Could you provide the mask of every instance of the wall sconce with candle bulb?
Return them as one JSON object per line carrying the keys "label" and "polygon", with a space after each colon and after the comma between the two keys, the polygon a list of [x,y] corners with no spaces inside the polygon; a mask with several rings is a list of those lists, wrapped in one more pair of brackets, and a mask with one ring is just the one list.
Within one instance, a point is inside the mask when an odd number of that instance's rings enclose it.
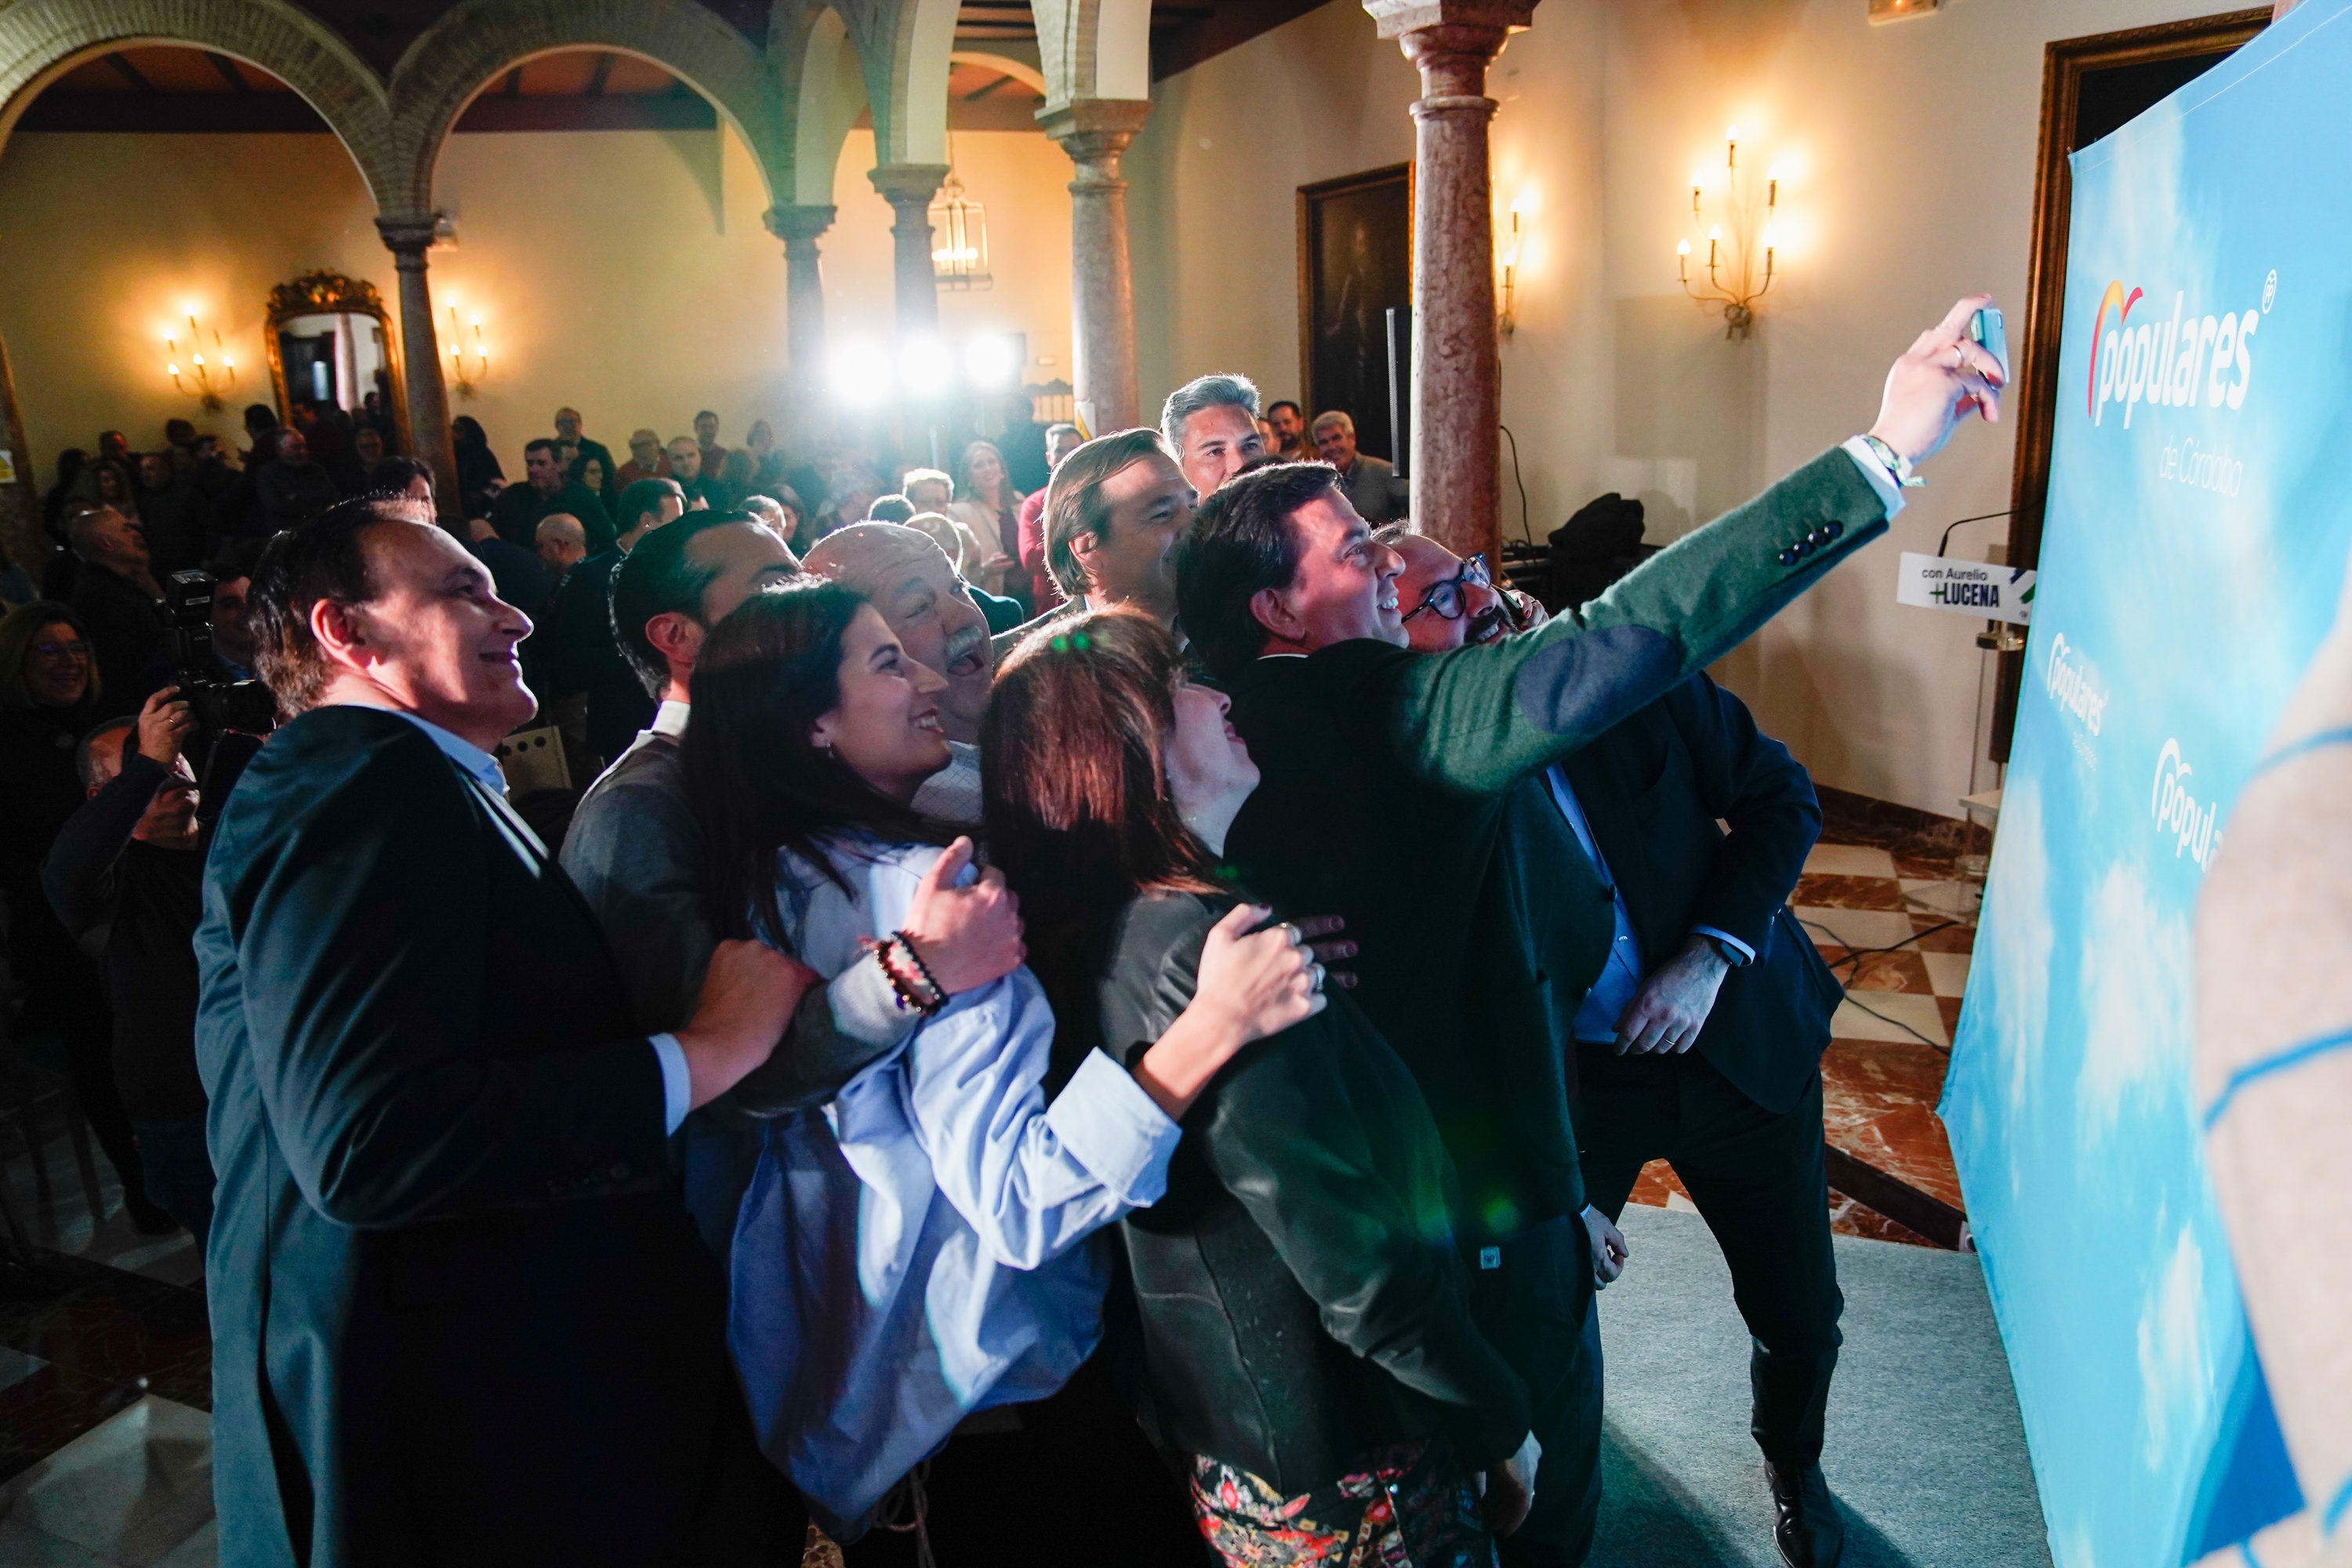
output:
{"label": "wall sconce with candle bulb", "polygon": [[457,307],[453,304],[448,307],[450,331],[448,351],[451,385],[461,399],[470,401],[476,396],[478,384],[488,379],[488,363],[478,316],[471,319],[471,352],[468,355],[464,334],[460,333]]}
{"label": "wall sconce with candle bulb", "polygon": [[1497,326],[1499,336],[1506,341],[1512,340],[1516,330],[1515,306],[1517,273],[1519,266],[1522,215],[1520,206],[1516,201],[1508,212],[1509,230],[1501,256],[1502,270]]}
{"label": "wall sconce with candle bulb", "polygon": [[[1738,127],[1727,128],[1724,205],[1731,231],[1727,237],[1724,223],[1710,223],[1706,230],[1706,283],[1695,288],[1691,273],[1694,241],[1685,237],[1677,246],[1679,277],[1685,291],[1709,311],[1720,311],[1727,323],[1726,338],[1745,341],[1751,335],[1760,301],[1776,278],[1776,219],[1779,179],[1778,170],[1768,170],[1759,211],[1755,184],[1738,165]],[[1705,181],[1702,172],[1695,172],[1690,184],[1693,226],[1704,218]],[[1756,263],[1761,250],[1760,278]]]}
{"label": "wall sconce with candle bulb", "polygon": [[217,329],[211,333],[218,365],[208,365],[201,348],[204,335],[192,311],[186,314],[192,355],[189,371],[182,372],[175,335],[166,335],[167,357],[166,374],[177,391],[196,398],[205,411],[218,411],[224,407],[224,395],[235,392],[237,381],[234,358],[224,352]]}

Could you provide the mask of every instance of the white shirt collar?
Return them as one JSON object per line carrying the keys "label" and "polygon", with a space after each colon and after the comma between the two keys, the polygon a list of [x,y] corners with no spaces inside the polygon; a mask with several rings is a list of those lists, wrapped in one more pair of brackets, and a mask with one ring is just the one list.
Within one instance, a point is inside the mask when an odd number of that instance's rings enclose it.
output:
{"label": "white shirt collar", "polygon": [[659,704],[656,712],[649,728],[652,732],[662,734],[675,739],[682,736],[687,727],[690,711],[690,703],[664,699]]}
{"label": "white shirt collar", "polygon": [[506,779],[495,757],[457,735],[410,711],[374,704],[355,702],[343,705],[371,708],[404,718],[424,731],[446,756],[502,799],[509,794]]}

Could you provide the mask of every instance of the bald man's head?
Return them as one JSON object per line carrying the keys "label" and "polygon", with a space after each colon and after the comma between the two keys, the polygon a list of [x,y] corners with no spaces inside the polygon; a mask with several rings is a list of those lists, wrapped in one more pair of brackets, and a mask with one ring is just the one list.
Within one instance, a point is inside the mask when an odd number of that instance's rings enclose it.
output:
{"label": "bald man's head", "polygon": [[560,577],[586,556],[586,540],[583,525],[571,514],[556,513],[546,517],[538,524],[535,533],[535,546],[541,563],[551,574]]}
{"label": "bald man's head", "polygon": [[974,742],[993,673],[993,657],[985,619],[936,541],[919,531],[892,523],[860,522],[835,531],[813,547],[803,563],[806,571],[852,586],[873,603],[909,656],[944,676],[950,684],[942,702],[943,729],[950,740]]}

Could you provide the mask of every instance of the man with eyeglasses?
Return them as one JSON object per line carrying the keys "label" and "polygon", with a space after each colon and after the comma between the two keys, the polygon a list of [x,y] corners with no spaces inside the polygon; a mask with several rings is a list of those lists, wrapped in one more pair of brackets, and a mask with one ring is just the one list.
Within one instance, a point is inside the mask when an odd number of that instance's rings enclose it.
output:
{"label": "man with eyeglasses", "polygon": [[[1810,776],[1780,742],[1761,733],[1742,701],[1699,672],[1518,787],[1507,816],[1512,874],[1533,879],[1560,876],[1556,858],[1580,852],[1610,892],[1614,927],[1605,968],[1570,1021],[1580,1091],[1576,1121],[1586,1194],[1592,1207],[1613,1223],[1647,1161],[1667,1159],[1717,1237],[1751,1338],[1752,1428],[1777,1491],[1801,1491],[1818,1466],[1842,1310],[1828,1219],[1820,1060],[1840,992],[1833,976],[1786,908],[1822,820]],[[1433,539],[1385,529],[1379,535],[1405,563],[1397,584],[1412,648],[1428,654],[1495,640],[1512,629],[1508,603],[1479,556],[1465,563]]]}

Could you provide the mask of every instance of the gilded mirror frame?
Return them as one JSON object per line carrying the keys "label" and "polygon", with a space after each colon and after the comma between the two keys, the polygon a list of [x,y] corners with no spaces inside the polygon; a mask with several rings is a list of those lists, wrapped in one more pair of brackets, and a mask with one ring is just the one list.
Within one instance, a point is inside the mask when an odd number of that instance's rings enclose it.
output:
{"label": "gilded mirror frame", "polygon": [[274,396],[281,421],[289,418],[290,409],[279,333],[284,323],[298,318],[315,315],[360,315],[373,318],[383,331],[385,366],[390,379],[389,396],[399,451],[411,452],[415,449],[408,417],[400,341],[383,301],[373,284],[327,269],[317,269],[272,289],[264,323],[264,337]]}

